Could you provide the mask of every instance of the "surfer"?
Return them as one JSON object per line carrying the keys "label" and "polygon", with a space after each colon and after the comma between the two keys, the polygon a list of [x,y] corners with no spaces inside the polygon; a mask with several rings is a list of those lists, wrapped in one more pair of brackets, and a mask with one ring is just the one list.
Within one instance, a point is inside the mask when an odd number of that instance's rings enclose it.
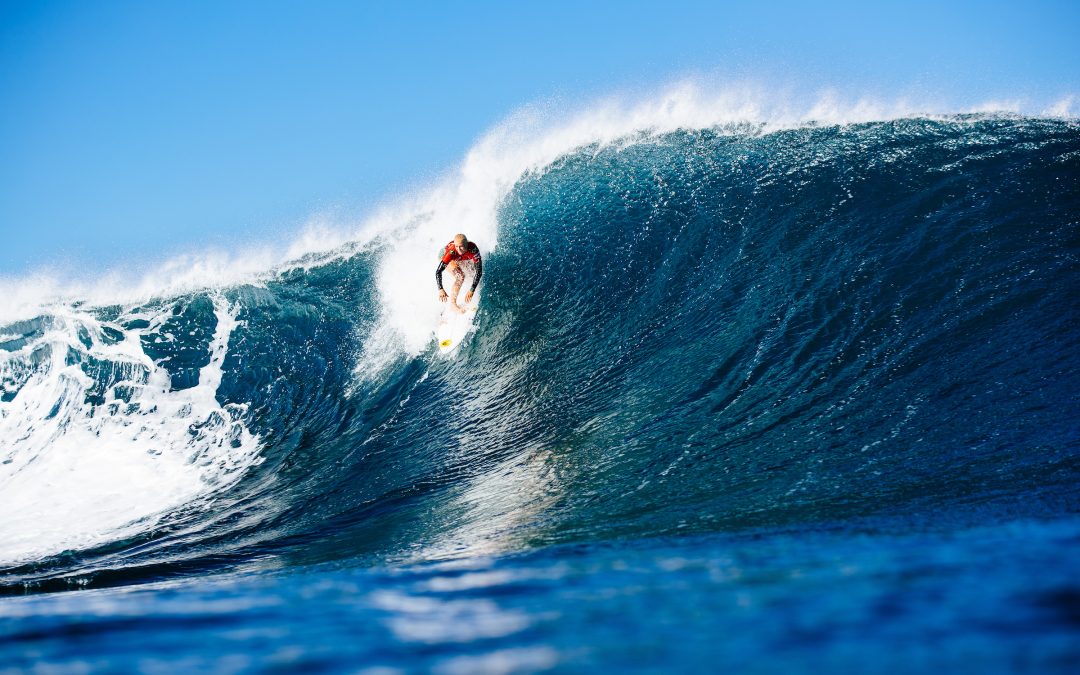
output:
{"label": "surfer", "polygon": [[[472,284],[464,299],[465,304],[469,303],[482,277],[482,259],[477,245],[469,241],[465,235],[459,233],[446,246],[442,253],[436,273],[436,277],[440,300],[444,302],[449,298],[452,306],[458,308],[457,297],[464,280],[466,271],[472,272]],[[448,296],[443,287],[442,276],[443,271],[448,268],[452,272],[455,278],[452,294]]]}

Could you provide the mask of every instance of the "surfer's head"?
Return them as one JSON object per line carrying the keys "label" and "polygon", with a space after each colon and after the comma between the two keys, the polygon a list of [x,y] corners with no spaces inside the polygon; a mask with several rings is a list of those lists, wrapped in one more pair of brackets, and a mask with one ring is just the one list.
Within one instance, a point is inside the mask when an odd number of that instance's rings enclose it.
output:
{"label": "surfer's head", "polygon": [[455,246],[459,253],[463,251],[465,247],[468,243],[467,237],[461,233],[457,233],[454,238],[454,242]]}

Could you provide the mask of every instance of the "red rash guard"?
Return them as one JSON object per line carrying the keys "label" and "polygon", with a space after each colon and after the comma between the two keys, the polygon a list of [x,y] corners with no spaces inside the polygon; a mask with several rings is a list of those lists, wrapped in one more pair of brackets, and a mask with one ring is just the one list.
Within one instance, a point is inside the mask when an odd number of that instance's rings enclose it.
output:
{"label": "red rash guard", "polygon": [[443,291],[442,278],[442,273],[448,263],[455,260],[466,261],[475,261],[475,273],[469,293],[474,292],[480,281],[483,272],[482,267],[482,259],[478,248],[474,242],[467,242],[464,247],[464,252],[459,254],[455,248],[453,240],[446,246],[444,254],[436,271],[436,277],[438,288]]}

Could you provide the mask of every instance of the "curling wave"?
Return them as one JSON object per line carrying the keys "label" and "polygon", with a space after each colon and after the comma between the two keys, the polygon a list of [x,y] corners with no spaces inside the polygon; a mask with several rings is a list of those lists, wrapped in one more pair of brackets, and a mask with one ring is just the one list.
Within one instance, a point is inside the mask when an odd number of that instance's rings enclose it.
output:
{"label": "curling wave", "polygon": [[[1037,515],[1075,509],[1080,324],[1073,289],[1080,288],[1080,129],[1076,121],[973,115],[828,125],[711,124],[674,130],[641,124],[638,132],[596,139],[492,175],[465,165],[471,191],[429,195],[441,208],[413,204],[375,236],[244,281],[148,301],[43,307],[34,317],[0,326],[0,511],[10,515],[0,534],[5,588],[125,581],[222,567],[336,560],[417,560],[601,539],[838,522],[903,514],[920,522],[983,518],[993,511]],[[486,250],[483,300],[475,332],[453,359],[435,354],[432,335],[438,309],[430,279],[438,246],[460,228]]]}

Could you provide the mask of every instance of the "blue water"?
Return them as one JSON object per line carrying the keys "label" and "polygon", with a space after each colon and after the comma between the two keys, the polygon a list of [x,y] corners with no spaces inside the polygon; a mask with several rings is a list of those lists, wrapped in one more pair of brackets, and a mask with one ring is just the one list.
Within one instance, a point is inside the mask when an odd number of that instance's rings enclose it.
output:
{"label": "blue water", "polygon": [[[74,488],[34,519],[11,520],[0,589],[0,663],[16,668],[243,672],[282,669],[345,672],[374,668],[468,672],[733,670],[737,672],[850,671],[1074,672],[1080,664],[1080,349],[1080,127],[1073,121],[976,116],[761,131],[751,128],[675,132],[580,148],[518,179],[498,210],[498,244],[487,253],[477,329],[451,359],[384,340],[381,286],[392,237],[245,283],[128,305],[77,304],[0,326],[3,421],[20,434],[1,440],[0,490],[30,496],[63,484],[66,458],[83,456],[103,494],[80,502]],[[122,470],[160,487],[138,498],[107,483]],[[133,511],[126,519],[103,510],[126,499]],[[5,505],[24,514],[33,497]]]}

